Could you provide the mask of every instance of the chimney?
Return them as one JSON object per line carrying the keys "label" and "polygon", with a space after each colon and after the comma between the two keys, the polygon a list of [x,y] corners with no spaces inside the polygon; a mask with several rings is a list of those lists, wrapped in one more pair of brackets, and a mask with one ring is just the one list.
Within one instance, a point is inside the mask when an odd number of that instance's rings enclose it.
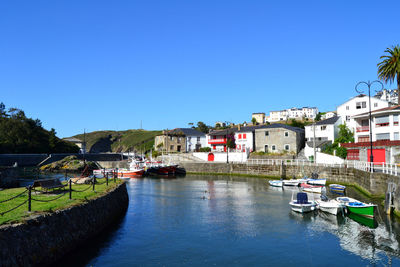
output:
{"label": "chimney", "polygon": [[238,124],[238,131],[240,131],[240,126],[242,125]]}

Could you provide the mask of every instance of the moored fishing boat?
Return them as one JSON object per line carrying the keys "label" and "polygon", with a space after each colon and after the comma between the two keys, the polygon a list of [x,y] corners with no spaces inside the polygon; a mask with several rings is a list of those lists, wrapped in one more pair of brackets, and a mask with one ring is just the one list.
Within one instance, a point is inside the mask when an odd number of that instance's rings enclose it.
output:
{"label": "moored fishing boat", "polygon": [[347,209],[348,212],[371,218],[373,218],[377,205],[369,203],[369,204],[362,202],[352,198],[346,197],[337,197],[336,200],[345,205]]}
{"label": "moored fishing boat", "polygon": [[331,184],[330,183],[329,188],[332,193],[340,194],[344,194],[344,192],[346,188],[345,186],[337,184]]}
{"label": "moored fishing boat", "polygon": [[289,203],[289,206],[290,204],[292,210],[296,212],[303,213],[310,212],[316,209],[316,202],[314,201],[310,201],[309,202],[307,193],[301,192],[299,192],[298,191],[296,200],[294,199],[293,198],[293,193],[292,195],[292,199]]}
{"label": "moored fishing boat", "polygon": [[269,183],[271,186],[276,187],[282,187],[283,185],[283,181],[281,180],[270,180]]}
{"label": "moored fishing boat", "polygon": [[302,179],[291,179],[289,180],[284,180],[282,181],[284,186],[298,186],[302,181]]}
{"label": "moored fishing boat", "polygon": [[321,199],[322,200],[316,200],[317,205],[320,210],[324,212],[331,213],[329,214],[337,215],[344,210],[345,207],[344,204],[338,202],[337,200],[333,199],[325,201]]}
{"label": "moored fishing boat", "polygon": [[349,202],[345,204],[349,212],[352,213],[367,217],[372,218],[374,217],[374,215],[377,205],[369,203],[369,204],[361,202]]}
{"label": "moored fishing boat", "polygon": [[321,194],[322,188],[324,186],[309,185],[311,184],[305,183],[301,183],[300,186],[303,190],[303,191],[312,193],[316,193]]}
{"label": "moored fishing boat", "polygon": [[326,179],[307,179],[307,183],[311,185],[314,185],[325,186],[326,183]]}

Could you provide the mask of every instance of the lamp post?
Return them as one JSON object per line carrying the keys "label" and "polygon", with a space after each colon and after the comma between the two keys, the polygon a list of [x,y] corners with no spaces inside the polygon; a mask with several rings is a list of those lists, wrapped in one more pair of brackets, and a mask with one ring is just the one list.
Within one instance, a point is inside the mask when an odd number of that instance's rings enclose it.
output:
{"label": "lamp post", "polygon": [[228,150],[229,152],[228,143],[228,127],[226,130],[226,145],[227,159],[226,163],[228,164],[229,162],[229,154]]}
{"label": "lamp post", "polygon": [[368,81],[369,82],[362,81],[356,84],[355,89],[357,93],[361,94],[365,91],[359,90],[358,91],[358,87],[360,84],[364,84],[367,85],[368,89],[369,105],[369,120],[370,144],[370,158],[371,168],[371,172],[374,172],[373,165],[373,151],[372,132],[372,122],[371,103],[370,89],[372,85],[372,84],[377,83],[381,84],[383,90],[383,87],[384,89],[383,83],[377,80],[372,82]]}

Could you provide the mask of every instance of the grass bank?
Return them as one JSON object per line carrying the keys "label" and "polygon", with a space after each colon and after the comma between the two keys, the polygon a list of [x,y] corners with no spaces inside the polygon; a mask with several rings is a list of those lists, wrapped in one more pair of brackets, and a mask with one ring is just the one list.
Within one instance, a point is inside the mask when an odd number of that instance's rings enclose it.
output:
{"label": "grass bank", "polygon": [[[117,179],[115,183],[114,180],[109,180],[108,187],[106,184],[104,179],[97,179],[97,183],[95,186],[95,192],[92,188],[93,186],[89,184],[78,185],[76,184],[72,184],[72,199],[69,199],[69,195],[68,186],[65,187],[66,190],[51,190],[47,193],[41,193],[32,190],[31,212],[28,212],[28,202],[17,208],[16,209],[2,215],[1,214],[18,206],[28,200],[28,191],[24,188],[19,188],[7,189],[0,191],[0,225],[5,224],[22,222],[29,217],[33,215],[39,215],[45,213],[50,213],[87,202],[104,195],[115,188],[124,181]],[[2,203],[1,202],[12,198],[14,199]],[[38,191],[44,191],[39,186]]]}

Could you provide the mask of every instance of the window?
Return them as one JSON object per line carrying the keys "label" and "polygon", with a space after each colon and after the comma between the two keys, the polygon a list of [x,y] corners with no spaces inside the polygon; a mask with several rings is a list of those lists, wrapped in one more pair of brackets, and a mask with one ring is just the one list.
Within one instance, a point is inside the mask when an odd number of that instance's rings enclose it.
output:
{"label": "window", "polygon": [[378,107],[378,103],[374,103],[374,107]]}
{"label": "window", "polygon": [[272,151],[275,151],[276,150],[276,146],[274,145],[271,146]]}
{"label": "window", "polygon": [[216,150],[216,146],[214,144],[213,149],[214,150]]}
{"label": "window", "polygon": [[399,132],[394,132],[394,140],[400,140],[399,137]]}
{"label": "window", "polygon": [[346,110],[349,110],[349,106],[346,106]]}
{"label": "window", "polygon": [[188,140],[189,143],[191,141],[191,137],[189,135]]}
{"label": "window", "polygon": [[173,150],[174,149],[174,145],[171,145],[170,148],[170,150]]}
{"label": "window", "polygon": [[347,152],[347,160],[359,160],[359,150],[357,149],[348,149]]}
{"label": "window", "polygon": [[326,125],[322,126],[321,127],[321,131],[325,131],[326,129]]}
{"label": "window", "polygon": [[366,108],[366,102],[365,101],[363,102],[356,102],[356,109]]}
{"label": "window", "polygon": [[265,136],[269,136],[269,131],[266,131],[265,134]]}
{"label": "window", "polygon": [[393,115],[393,122],[394,126],[400,125],[399,124],[399,115]]}
{"label": "window", "polygon": [[284,147],[284,148],[287,152],[288,150],[289,152],[290,146],[289,144],[285,144]]}
{"label": "window", "polygon": [[348,114],[346,117],[346,121],[350,121],[350,116]]}
{"label": "window", "polygon": [[376,138],[377,142],[379,140],[390,140],[390,133],[379,133],[381,134],[376,134]]}
{"label": "window", "polygon": [[200,142],[200,137],[197,137],[197,142]]}
{"label": "window", "polygon": [[376,127],[382,127],[389,126],[389,116],[379,116],[381,117],[376,117],[375,119],[375,123]]}
{"label": "window", "polygon": [[359,136],[358,138],[358,142],[369,142],[369,136]]}
{"label": "window", "polygon": [[173,137],[171,136],[169,136],[170,140],[173,140]]}
{"label": "window", "polygon": [[265,145],[264,150],[265,153],[268,153],[268,145]]}
{"label": "window", "polygon": [[181,137],[177,137],[177,142],[180,143],[181,139]]}
{"label": "window", "polygon": [[284,134],[285,137],[288,137],[289,136],[289,132],[287,131],[285,131]]}
{"label": "window", "polygon": [[242,139],[242,135],[240,133],[238,136],[238,139]]}

